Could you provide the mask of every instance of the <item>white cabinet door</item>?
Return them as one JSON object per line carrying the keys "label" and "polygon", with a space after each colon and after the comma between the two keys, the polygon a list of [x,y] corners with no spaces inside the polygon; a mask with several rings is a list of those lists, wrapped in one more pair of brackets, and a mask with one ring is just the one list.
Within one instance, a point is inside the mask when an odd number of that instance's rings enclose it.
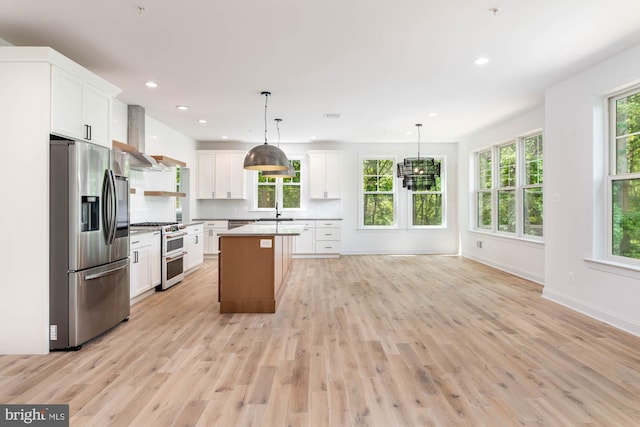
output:
{"label": "white cabinet door", "polygon": [[111,148],[110,127],[111,97],[69,73],[54,66],[52,70],[51,109],[51,132],[57,134],[68,137],[83,140]]}
{"label": "white cabinet door", "polygon": [[311,199],[338,199],[341,197],[340,192],[341,155],[331,153],[309,152],[309,186]]}
{"label": "white cabinet door", "polygon": [[72,75],[56,67],[52,67],[51,108],[51,132],[57,134],[77,139],[84,139],[82,115],[83,91],[83,82]]}
{"label": "white cabinet door", "polygon": [[315,228],[311,226],[304,226],[304,227],[300,235],[295,237],[294,242],[294,246],[293,253],[298,254],[311,254],[315,252]]}
{"label": "white cabinet door", "polygon": [[246,199],[246,171],[243,166],[245,154],[244,152],[229,154],[229,192],[232,199]]}
{"label": "white cabinet door", "polygon": [[85,139],[90,142],[111,148],[111,142],[109,138],[110,132],[110,98],[97,89],[88,85],[84,85],[83,108],[83,116]]}
{"label": "white cabinet door", "polygon": [[215,154],[209,154],[199,153],[198,156],[197,185],[197,199],[214,199],[214,181],[215,159]]}
{"label": "white cabinet door", "polygon": [[340,186],[341,168],[341,156],[336,154],[329,154],[326,156],[325,167],[325,190],[327,199],[339,199],[341,196]]}
{"label": "white cabinet door", "polygon": [[161,275],[162,271],[161,262],[161,236],[159,231],[152,233],[150,240],[151,245],[149,246],[150,250],[149,252],[150,262],[149,260],[150,268],[150,287],[155,287],[161,283]]}
{"label": "white cabinet door", "polygon": [[150,246],[144,246],[131,250],[130,267],[130,297],[132,298],[150,289],[151,287],[150,253]]}
{"label": "white cabinet door", "polygon": [[186,227],[187,234],[186,239],[186,245],[185,265],[184,270],[187,271],[202,264],[204,259],[203,225],[200,224],[196,225],[191,225]]}
{"label": "white cabinet door", "polygon": [[244,159],[244,153],[216,153],[215,158],[215,188],[214,199],[242,199],[246,198],[246,184],[246,173],[243,167]]}

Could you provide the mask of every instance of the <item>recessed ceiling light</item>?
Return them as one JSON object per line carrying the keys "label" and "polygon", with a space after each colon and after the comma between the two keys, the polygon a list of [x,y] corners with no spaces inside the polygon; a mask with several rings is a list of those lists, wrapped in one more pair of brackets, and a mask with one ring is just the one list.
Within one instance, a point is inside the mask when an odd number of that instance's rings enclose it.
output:
{"label": "recessed ceiling light", "polygon": [[339,119],[340,117],[340,113],[324,113],[324,118],[331,119]]}
{"label": "recessed ceiling light", "polygon": [[312,140],[314,140],[318,137],[314,136],[311,136],[310,139]]}
{"label": "recessed ceiling light", "polygon": [[224,139],[228,139],[228,136],[224,135],[220,138]]}
{"label": "recessed ceiling light", "polygon": [[150,88],[157,88],[158,86],[157,82],[149,81],[145,83],[146,86]]}
{"label": "recessed ceiling light", "polygon": [[199,119],[198,122],[199,123],[203,124],[207,123],[207,120],[203,119]]}
{"label": "recessed ceiling light", "polygon": [[432,112],[427,115],[430,117],[434,117],[438,116],[438,113],[436,112]]}
{"label": "recessed ceiling light", "polygon": [[149,137],[152,139],[157,139],[157,136],[155,135],[150,135]]}
{"label": "recessed ceiling light", "polygon": [[490,61],[488,58],[484,57],[479,57],[473,62],[477,65],[485,65],[489,63]]}
{"label": "recessed ceiling light", "polygon": [[405,135],[409,136],[412,135],[412,132],[408,131],[404,133],[406,134]]}
{"label": "recessed ceiling light", "polygon": [[189,108],[188,106],[184,105],[180,105],[176,106],[177,109],[182,110],[188,110]]}

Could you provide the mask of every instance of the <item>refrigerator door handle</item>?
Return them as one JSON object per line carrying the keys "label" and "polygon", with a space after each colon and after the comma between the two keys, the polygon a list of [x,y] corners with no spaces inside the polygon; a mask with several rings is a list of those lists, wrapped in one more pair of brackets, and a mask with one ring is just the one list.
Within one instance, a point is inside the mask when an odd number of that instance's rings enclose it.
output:
{"label": "refrigerator door handle", "polygon": [[111,170],[108,171],[111,183],[111,207],[112,211],[111,226],[111,236],[109,244],[113,244],[115,241],[115,239],[117,228],[118,208],[117,191],[115,176],[114,172]]}
{"label": "refrigerator door handle", "polygon": [[123,265],[114,269],[112,269],[102,272],[90,275],[85,276],[85,280],[91,280],[100,278],[114,273],[123,269],[127,267],[127,265]]}
{"label": "refrigerator door handle", "polygon": [[105,174],[103,190],[103,224],[105,228],[105,238],[107,244],[112,245],[115,239],[116,227],[116,222],[117,218],[116,213],[116,209],[117,202],[116,197],[115,180],[114,173],[110,170],[106,170]]}

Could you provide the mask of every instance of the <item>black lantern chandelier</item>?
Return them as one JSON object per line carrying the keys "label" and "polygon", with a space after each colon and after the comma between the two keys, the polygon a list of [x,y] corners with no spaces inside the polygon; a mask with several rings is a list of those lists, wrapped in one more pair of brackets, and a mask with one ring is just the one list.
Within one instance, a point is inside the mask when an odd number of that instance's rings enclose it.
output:
{"label": "black lantern chandelier", "polygon": [[436,163],[434,158],[426,157],[420,157],[420,129],[423,124],[416,124],[418,131],[418,153],[417,157],[413,157],[405,158],[402,163],[397,163],[397,178],[403,178],[402,183],[404,188],[415,191],[428,191],[434,189],[436,185],[436,178],[440,176],[440,163]]}

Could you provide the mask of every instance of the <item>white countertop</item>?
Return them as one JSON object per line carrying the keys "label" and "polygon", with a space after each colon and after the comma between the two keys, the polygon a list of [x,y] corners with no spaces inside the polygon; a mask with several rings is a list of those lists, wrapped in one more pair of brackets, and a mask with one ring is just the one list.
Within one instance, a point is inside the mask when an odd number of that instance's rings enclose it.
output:
{"label": "white countertop", "polygon": [[302,232],[304,227],[299,225],[294,225],[278,223],[274,224],[268,224],[253,223],[246,225],[229,230],[220,231],[216,234],[220,236],[254,236],[277,235],[300,235]]}

